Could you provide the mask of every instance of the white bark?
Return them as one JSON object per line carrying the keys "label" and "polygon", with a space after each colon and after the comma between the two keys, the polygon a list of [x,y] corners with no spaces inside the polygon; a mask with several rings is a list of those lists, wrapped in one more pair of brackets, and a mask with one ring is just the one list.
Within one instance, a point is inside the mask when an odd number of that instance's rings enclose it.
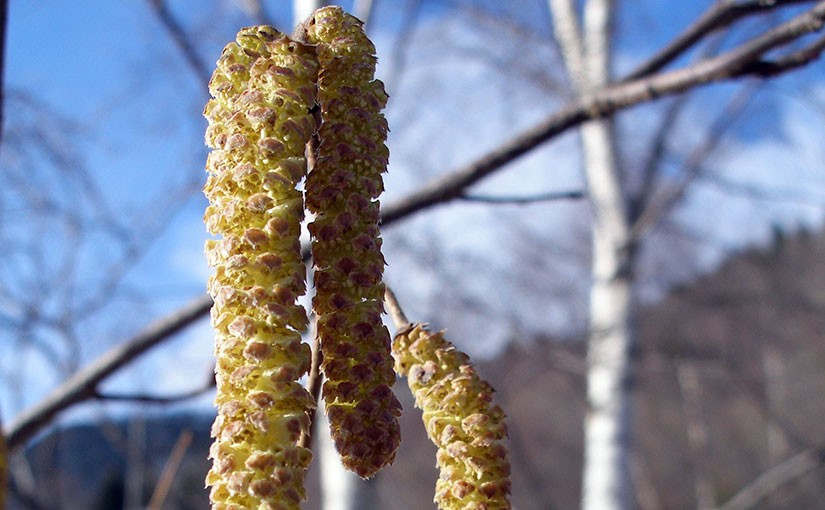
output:
{"label": "white bark", "polygon": [[355,0],[352,11],[353,15],[363,21],[366,27],[370,27],[375,4],[374,0]]}
{"label": "white bark", "polygon": [[708,468],[709,440],[706,423],[703,417],[700,377],[697,367],[690,361],[685,360],[677,363],[677,379],[683,398],[683,410],[685,417],[688,438],[694,469],[694,485],[697,510],[712,510],[717,508],[715,497],[715,491]]}
{"label": "white bark", "polygon": [[783,362],[780,354],[776,348],[766,344],[763,348],[763,364],[766,407],[767,413],[766,435],[767,459],[768,465],[776,465],[790,453],[790,441],[782,425],[776,421],[776,416],[781,415],[783,403],[786,397],[785,378]]}
{"label": "white bark", "polygon": [[344,469],[329,434],[329,423],[320,408],[316,415],[316,439],[315,444],[320,460],[321,471],[322,505],[322,510],[363,510],[377,508],[378,501],[375,483],[371,481],[364,481],[354,474]]}
{"label": "white bark", "polygon": [[[631,502],[630,439],[631,400],[629,383],[631,374],[630,354],[634,339],[633,323],[634,309],[631,267],[630,229],[616,156],[613,128],[609,119],[585,123],[580,129],[587,186],[593,214],[592,239],[592,273],[588,354],[587,394],[588,410],[584,427],[584,461],[581,506],[583,510],[605,510],[630,508]],[[578,22],[574,0],[549,0],[554,22],[554,30],[562,51],[571,82],[580,96],[587,96],[608,84],[610,80],[612,0],[588,0],[585,5],[583,21]]]}
{"label": "white bark", "polygon": [[295,26],[306,20],[315,10],[316,10],[329,4],[324,0],[293,0],[293,19]]}

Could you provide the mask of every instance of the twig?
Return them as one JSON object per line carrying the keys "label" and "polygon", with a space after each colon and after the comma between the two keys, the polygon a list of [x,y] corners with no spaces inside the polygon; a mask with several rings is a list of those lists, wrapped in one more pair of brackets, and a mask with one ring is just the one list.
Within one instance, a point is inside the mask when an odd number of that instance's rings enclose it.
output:
{"label": "twig", "polygon": [[650,75],[660,70],[686,52],[707,35],[719,29],[730,25],[742,18],[758,13],[802,3],[810,3],[814,0],[747,0],[743,1],[731,0],[722,0],[717,2],[697,20],[688,27],[670,43],[659,51],[652,57],[625,77],[623,81],[628,82]]}
{"label": "twig", "polygon": [[755,93],[760,83],[741,89],[728,104],[711,126],[704,141],[692,151],[683,164],[680,173],[683,177],[676,185],[657,200],[649,200],[644,209],[640,211],[632,227],[632,235],[635,240],[639,240],[657,227],[663,219],[683,197],[693,179],[701,173],[704,163],[710,155],[724,138],[724,134],[737,120]]}
{"label": "twig", "polygon": [[805,47],[797,51],[788,54],[774,60],[758,61],[754,62],[745,67],[750,74],[763,78],[770,78],[806,64],[819,58],[825,49],[825,36],[821,36]]}
{"label": "twig", "polygon": [[174,17],[167,7],[165,0],[148,0],[158,18],[184,56],[185,60],[192,70],[203,84],[208,83],[211,75],[210,68],[198,54],[196,49],[192,41],[178,21]]}
{"label": "twig", "polygon": [[126,402],[145,404],[154,404],[163,405],[174,404],[200,396],[212,390],[215,386],[215,379],[213,375],[207,383],[197,388],[174,395],[167,395],[163,396],[159,395],[141,394],[124,394],[95,392],[93,398],[99,400],[105,401]]}
{"label": "twig", "polygon": [[8,0],[0,0],[0,151],[2,148],[5,114],[5,68],[6,40],[8,16]]}
{"label": "twig", "polygon": [[[656,135],[651,145],[651,149],[642,166],[641,179],[641,184],[638,191],[629,200],[628,217],[631,223],[635,223],[649,204],[654,195],[653,190],[661,175],[660,168],[664,161],[664,157],[667,151],[670,134],[682,111],[688,103],[691,96],[687,94],[683,94],[675,99],[666,110],[656,131]],[[717,53],[723,42],[724,37],[715,37],[697,57],[697,61],[704,60]]]}
{"label": "twig", "polygon": [[521,205],[560,200],[575,199],[581,199],[586,197],[585,193],[581,191],[569,191],[565,192],[550,192],[537,195],[520,197],[516,196],[509,197],[505,196],[486,196],[462,194],[459,198],[464,201],[493,204],[508,204]]}
{"label": "twig", "polygon": [[634,105],[687,91],[691,88],[725,80],[745,77],[757,69],[747,69],[746,64],[757,61],[765,53],[809,33],[821,30],[825,15],[825,2],[818,2],[816,6],[760,36],[718,56],[681,69],[607,87],[586,98],[573,101],[541,123],[525,131],[468,165],[427,183],[417,191],[385,208],[381,219],[385,225],[432,206],[448,202],[461,196],[467,188],[522,156],[543,143],[588,120],[606,117]]}
{"label": "twig", "polygon": [[719,509],[721,510],[748,510],[756,507],[764,499],[784,485],[801,477],[825,463],[825,444],[805,450],[768,470],[744,487],[732,498]]}
{"label": "twig", "polygon": [[311,346],[312,352],[311,366],[307,381],[307,389],[311,395],[316,407],[309,410],[308,414],[309,418],[309,424],[307,432],[303,433],[297,444],[301,447],[311,449],[313,433],[312,432],[318,405],[320,405],[320,396],[323,379],[320,368],[323,361],[323,355],[320,346],[320,339],[316,333]]}
{"label": "twig", "polygon": [[165,501],[184,456],[192,441],[193,435],[189,429],[182,431],[172,450],[168,459],[162,471],[160,478],[150,499],[148,510],[161,510]]}
{"label": "twig", "polygon": [[387,306],[387,310],[395,325],[398,330],[401,330],[407,327],[411,324],[410,322],[404,313],[394,293],[389,286],[385,286],[385,303]]}
{"label": "twig", "polygon": [[10,424],[7,434],[7,446],[11,450],[21,446],[31,437],[62,411],[75,404],[96,397],[97,387],[102,381],[139,356],[207,314],[212,301],[208,297],[200,299],[178,311],[152,324],[143,331],[114,348],[80,371],[58,387],[39,403],[23,412]]}
{"label": "twig", "polygon": [[[541,123],[524,132],[468,165],[425,184],[422,188],[385,208],[381,222],[386,226],[429,207],[460,198],[466,189],[545,142],[588,120],[607,117],[623,109],[668,95],[680,93],[697,86],[758,73],[758,69],[748,69],[746,64],[756,62],[767,51],[821,29],[825,15],[825,0],[805,12],[759,37],[721,55],[686,68],[605,88],[586,99],[574,101]],[[17,448],[48,423],[60,412],[74,404],[94,397],[97,384],[145,351],[207,314],[212,300],[207,296],[151,326],[94,362],[55,390],[45,399],[20,415],[8,429],[8,448]],[[816,56],[808,55],[793,66],[798,67],[811,62]],[[308,249],[303,254],[308,258]]]}

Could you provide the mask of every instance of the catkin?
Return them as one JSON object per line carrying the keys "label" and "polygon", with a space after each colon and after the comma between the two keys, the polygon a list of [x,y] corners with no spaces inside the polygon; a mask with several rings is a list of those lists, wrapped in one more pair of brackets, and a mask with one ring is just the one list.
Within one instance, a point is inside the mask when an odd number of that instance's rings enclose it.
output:
{"label": "catkin", "polygon": [[417,407],[423,411],[423,419],[428,437],[437,447],[437,462],[440,472],[436,485],[434,500],[442,510],[509,510],[510,472],[506,443],[507,433],[502,408],[492,404],[493,388],[479,377],[466,354],[458,350],[439,333],[429,332],[423,324],[409,325],[398,333],[393,342],[396,372],[401,376],[406,376]]}
{"label": "catkin", "polygon": [[208,285],[214,304],[211,317],[216,333],[215,346],[218,414],[212,430],[214,441],[209,455],[214,461],[207,478],[213,510],[254,510],[298,509],[305,496],[303,481],[312,453],[296,444],[301,434],[307,432],[313,399],[298,381],[310,367],[310,352],[300,335],[307,325],[307,313],[295,300],[306,292],[305,267],[301,259],[299,233],[304,212],[302,193],[296,187],[306,172],[305,147],[316,126],[309,111],[315,105],[317,66],[313,48],[291,40],[271,27],[261,26],[241,29],[235,42],[225,46],[210,83],[211,99],[203,112],[209,122],[205,140],[212,149],[207,161],[208,179],[204,191],[210,202],[204,217],[209,232],[222,238],[206,242],[207,259],[215,271]]}
{"label": "catkin", "polygon": [[374,78],[376,60],[374,47],[365,34],[361,22],[337,7],[319,9],[304,25],[307,40],[316,45],[319,64],[318,99],[323,120],[318,135],[316,162],[306,182],[306,206],[316,217],[310,226],[316,295],[313,300],[313,308],[317,315],[317,331],[324,359],[322,367],[325,377],[323,396],[334,442],[345,467],[366,478],[393,461],[400,441],[400,405],[391,388],[395,381],[390,352],[390,334],[382,322],[384,288],[382,278],[385,262],[381,252],[378,197],[383,189],[382,173],[386,171],[389,153],[386,147],[387,123],[381,111],[388,100],[382,83]]}

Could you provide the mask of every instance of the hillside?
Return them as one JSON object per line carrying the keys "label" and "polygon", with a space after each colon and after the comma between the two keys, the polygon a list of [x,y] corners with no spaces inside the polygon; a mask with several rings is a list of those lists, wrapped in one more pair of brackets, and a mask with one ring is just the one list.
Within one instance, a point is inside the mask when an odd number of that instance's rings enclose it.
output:
{"label": "hillside", "polygon": [[[749,251],[733,258],[713,274],[678,290],[639,317],[640,343],[636,355],[638,377],[634,382],[638,453],[633,467],[637,504],[642,509],[715,508],[763,472],[803,450],[825,444],[825,370],[825,235],[801,235],[790,238],[778,237],[770,249]],[[581,461],[581,425],[584,414],[584,358],[581,346],[538,339],[512,347],[498,359],[479,368],[498,390],[498,399],[509,415],[515,508],[521,510],[574,509],[578,505]],[[202,480],[207,467],[209,416],[166,416],[137,421],[68,428],[53,432],[30,449],[28,456],[36,485],[50,490],[36,492],[43,509],[121,509],[128,464],[133,467],[132,483],[142,483],[150,494],[160,471],[182,429],[194,430],[194,439],[164,509],[206,509]],[[396,386],[404,407],[402,447],[395,464],[377,477],[380,509],[430,509],[435,476],[434,449],[426,440],[404,384]],[[803,470],[753,509],[821,508],[825,497],[825,469]],[[310,492],[317,494],[317,466],[312,467]],[[307,509],[318,508],[317,495],[306,504]]]}

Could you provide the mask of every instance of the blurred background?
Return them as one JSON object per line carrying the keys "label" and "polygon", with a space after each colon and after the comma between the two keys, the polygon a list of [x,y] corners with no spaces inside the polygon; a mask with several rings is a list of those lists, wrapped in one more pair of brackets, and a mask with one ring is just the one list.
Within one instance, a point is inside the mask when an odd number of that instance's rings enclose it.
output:
{"label": "blurred background", "polygon": [[[212,333],[207,318],[204,207],[205,122],[201,115],[214,62],[240,27],[264,22],[290,33],[306,2],[281,0],[109,0],[2,1],[7,10],[0,157],[0,409],[10,447],[10,509],[201,509],[209,506],[203,483],[212,418]],[[615,143],[614,167],[631,229],[632,341],[627,395],[632,405],[631,508],[825,508],[825,400],[825,230],[825,67],[817,60],[823,35],[813,33],[758,59],[814,52],[810,64],[766,73],[764,66],[714,84],[692,83],[683,92],[623,108],[610,122]],[[429,322],[475,359],[509,416],[514,509],[578,509],[581,496],[592,288],[594,185],[575,126],[532,146],[438,203],[396,215],[383,229],[386,278],[411,320]],[[524,141],[518,138],[590,92],[569,66],[553,0],[376,0],[335,3],[363,18],[379,53],[378,77],[387,84],[391,159],[381,203],[394,212],[415,193],[449,183],[451,176]],[[824,2],[737,2],[636,0],[614,4],[608,70],[618,83],[720,4],[762,5],[709,29],[657,72],[688,68],[735,50]],[[395,463],[369,484],[376,509],[432,509],[436,449],[428,443],[404,381],[395,389],[404,405],[403,443]],[[322,508],[318,463],[311,467],[308,508]],[[92,373],[89,385],[70,386]],[[120,355],[117,367],[104,363]]]}

